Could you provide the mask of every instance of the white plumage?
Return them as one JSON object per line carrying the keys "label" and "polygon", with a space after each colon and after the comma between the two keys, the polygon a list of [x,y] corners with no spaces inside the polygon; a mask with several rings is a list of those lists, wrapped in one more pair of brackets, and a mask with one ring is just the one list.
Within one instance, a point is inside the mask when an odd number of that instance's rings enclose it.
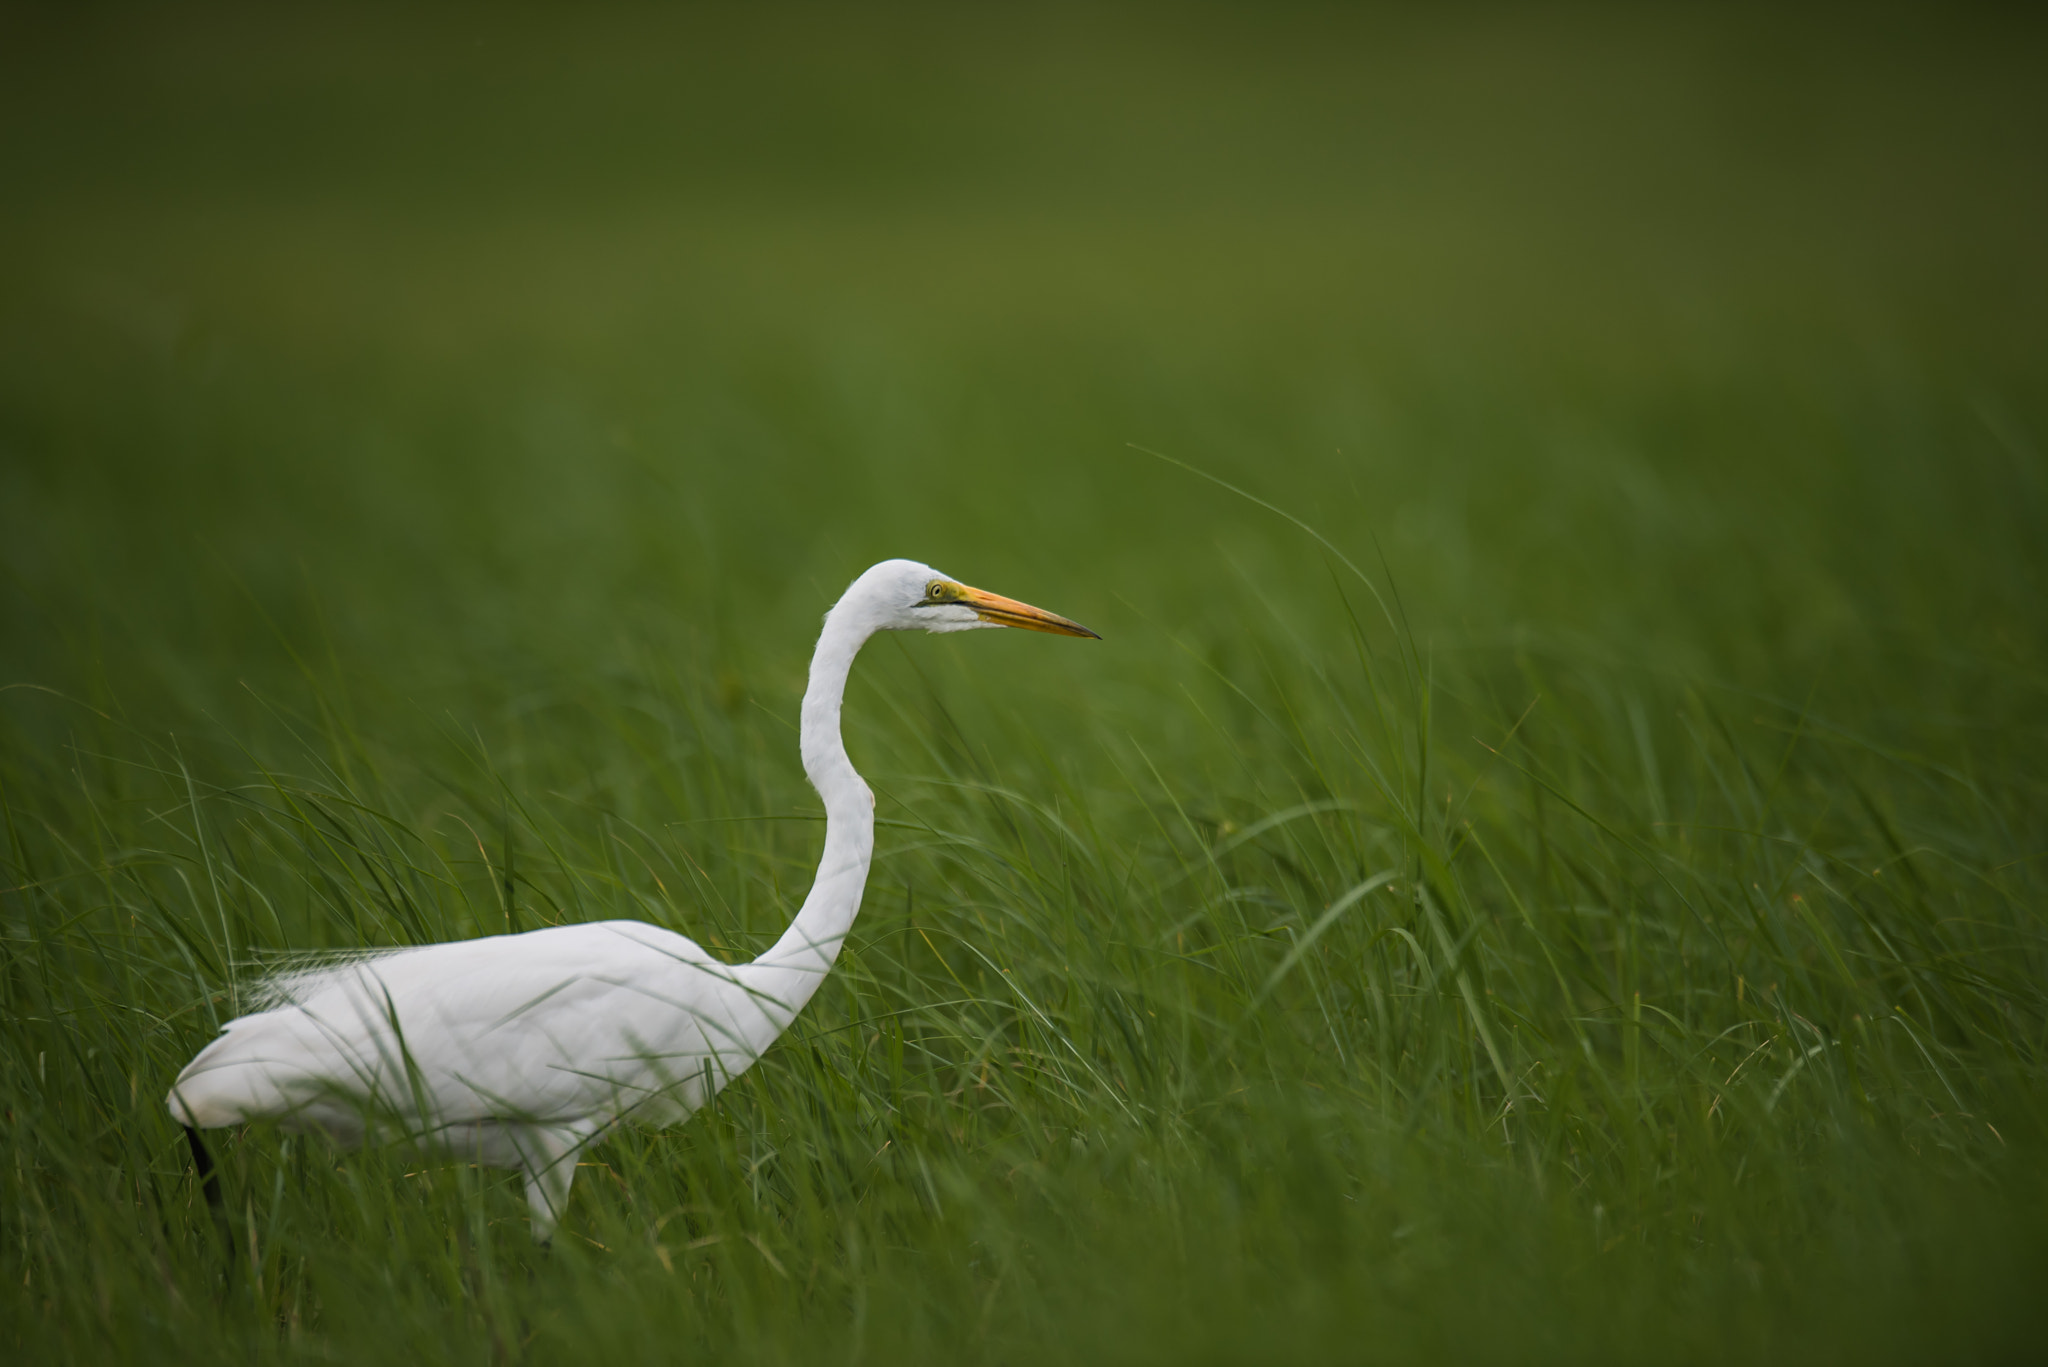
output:
{"label": "white plumage", "polygon": [[825,618],[802,707],[801,748],[805,768],[827,811],[825,848],[811,891],[783,937],[752,964],[725,965],[684,936],[637,920],[594,923],[391,951],[266,983],[268,1009],[233,1020],[179,1075],[166,1102],[180,1123],[202,1130],[267,1118],[353,1146],[372,1140],[408,1140],[435,1151],[524,1172],[535,1238],[547,1240],[566,1203],[579,1152],[625,1120],[665,1125],[687,1116],[761,1056],[794,1019],[827,974],[857,914],[873,851],[873,796],[845,756],[839,725],[841,701],[854,656],[877,630],[907,629],[946,632],[1007,625],[1082,637],[1095,634],[1052,613],[959,584],[923,564],[894,559],[858,577]]}

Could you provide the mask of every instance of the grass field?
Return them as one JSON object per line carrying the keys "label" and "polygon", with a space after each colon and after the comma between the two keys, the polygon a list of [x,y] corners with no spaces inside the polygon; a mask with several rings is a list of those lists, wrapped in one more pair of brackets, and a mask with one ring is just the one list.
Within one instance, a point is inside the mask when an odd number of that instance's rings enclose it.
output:
{"label": "grass field", "polygon": [[[458,11],[298,8],[0,13],[0,1106],[0,1354],[23,1361],[1951,1361],[2024,1357],[2048,1316],[2048,32],[2016,11],[1097,9]],[[552,1251],[532,1247],[514,1178],[385,1151],[343,1155],[262,1127],[216,1134],[240,1265],[230,1272],[161,1099],[174,1072],[287,956],[629,915],[746,957],[773,941],[808,883],[822,828],[796,757],[795,708],[819,614],[861,567],[898,554],[1087,622],[1101,644],[1013,634],[877,641],[848,694],[848,746],[881,800],[876,871],[840,970],[766,1060],[688,1124],[594,1150]]]}

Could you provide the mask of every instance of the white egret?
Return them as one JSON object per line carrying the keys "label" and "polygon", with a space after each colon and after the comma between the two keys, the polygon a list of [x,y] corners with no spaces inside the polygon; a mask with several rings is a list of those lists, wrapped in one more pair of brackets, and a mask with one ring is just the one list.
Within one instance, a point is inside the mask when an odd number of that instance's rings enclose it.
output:
{"label": "white egret", "polygon": [[180,1073],[166,1102],[186,1128],[211,1200],[219,1192],[197,1132],[263,1118],[352,1147],[374,1139],[406,1139],[435,1151],[523,1173],[535,1239],[547,1241],[565,1208],[580,1152],[626,1120],[668,1125],[690,1114],[767,1051],[823,982],[857,915],[873,853],[874,798],[846,755],[839,728],[843,694],[856,653],[879,630],[951,632],[1003,626],[1092,638],[1095,633],[1053,613],[963,585],[917,562],[891,559],[861,574],[825,617],[801,709],[801,761],[826,810],[825,848],[811,890],[784,935],[752,963],[727,965],[672,930],[631,920],[572,925],[385,952],[268,982],[264,1010],[232,1020]]}

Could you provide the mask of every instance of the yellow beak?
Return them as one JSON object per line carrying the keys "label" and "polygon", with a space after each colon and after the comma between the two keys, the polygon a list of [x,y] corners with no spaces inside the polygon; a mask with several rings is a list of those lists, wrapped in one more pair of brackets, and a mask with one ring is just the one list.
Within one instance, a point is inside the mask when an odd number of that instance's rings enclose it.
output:
{"label": "yellow beak", "polygon": [[962,585],[959,596],[953,600],[974,609],[981,620],[1001,625],[1061,635],[1100,639],[1097,633],[1073,621],[1022,602],[974,588]]}

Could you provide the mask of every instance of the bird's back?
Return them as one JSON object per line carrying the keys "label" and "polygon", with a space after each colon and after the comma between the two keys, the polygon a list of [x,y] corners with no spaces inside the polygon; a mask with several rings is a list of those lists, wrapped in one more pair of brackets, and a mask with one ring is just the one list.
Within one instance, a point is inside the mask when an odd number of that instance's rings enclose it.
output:
{"label": "bird's back", "polygon": [[609,1124],[630,1114],[660,1124],[687,1114],[760,1055],[787,1021],[786,1012],[755,994],[750,966],[726,966],[684,937],[643,922],[613,921],[413,948],[273,981],[276,1005],[235,1020],[182,1071],[167,1101],[180,1122],[203,1129],[271,1117],[353,1142],[382,1117],[407,1130],[470,1126],[488,1122]]}

